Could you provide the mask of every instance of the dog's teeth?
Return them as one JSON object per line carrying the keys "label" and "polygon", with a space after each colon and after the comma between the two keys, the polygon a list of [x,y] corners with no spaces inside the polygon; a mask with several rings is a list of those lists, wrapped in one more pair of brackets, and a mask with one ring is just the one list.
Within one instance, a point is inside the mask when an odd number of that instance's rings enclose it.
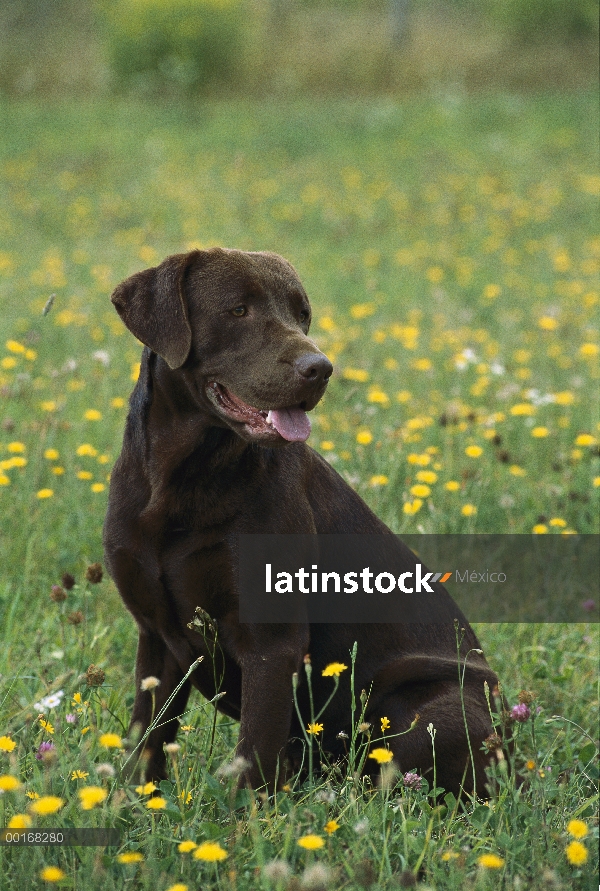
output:
{"label": "dog's teeth", "polygon": [[272,417],[272,412],[270,409],[266,417],[266,423],[272,426],[271,415]]}

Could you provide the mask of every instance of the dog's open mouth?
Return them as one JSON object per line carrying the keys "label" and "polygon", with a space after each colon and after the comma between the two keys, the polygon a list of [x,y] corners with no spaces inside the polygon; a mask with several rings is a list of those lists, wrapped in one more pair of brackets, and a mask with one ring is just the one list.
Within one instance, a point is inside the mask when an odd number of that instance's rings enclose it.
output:
{"label": "dog's open mouth", "polygon": [[311,424],[307,414],[302,405],[292,406],[266,411],[257,409],[247,404],[227,390],[224,386],[214,381],[210,381],[205,389],[210,400],[220,413],[229,419],[245,425],[247,432],[260,438],[277,439],[281,438],[290,442],[303,442],[307,440],[311,431]]}

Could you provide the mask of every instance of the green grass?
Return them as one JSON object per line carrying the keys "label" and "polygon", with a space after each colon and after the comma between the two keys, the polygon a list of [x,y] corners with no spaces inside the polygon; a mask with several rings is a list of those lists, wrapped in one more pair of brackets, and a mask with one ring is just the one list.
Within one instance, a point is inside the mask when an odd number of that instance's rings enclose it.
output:
{"label": "green grass", "polygon": [[[491,807],[467,803],[465,810],[436,811],[433,796],[400,788],[377,791],[331,773],[311,788],[296,789],[260,806],[235,802],[230,780],[217,780],[216,769],[232,757],[237,726],[219,718],[215,748],[210,747],[212,707],[193,697],[177,757],[178,785],[165,784],[166,810],[151,813],[132,786],[96,775],[97,762],[123,763],[124,756],[99,746],[100,732],[124,733],[133,694],[134,625],[111,582],[84,583],[86,564],[102,560],[101,537],[108,474],[120,447],[124,418],[140,347],[123,328],[107,297],[123,277],[176,251],[215,244],[280,252],[295,264],[314,305],[313,336],[335,362],[336,374],[314,417],[311,440],[396,532],[597,532],[599,481],[597,393],[600,245],[594,218],[600,184],[592,162],[596,142],[595,101],[591,95],[498,96],[466,101],[451,93],[397,104],[389,100],[280,105],[211,104],[167,107],[102,102],[54,105],[4,104],[1,108],[0,185],[2,192],[0,268],[2,425],[0,432],[1,565],[0,730],[18,744],[13,753],[0,753],[0,772],[21,777],[23,789],[0,797],[6,819],[28,808],[24,791],[58,795],[67,802],[56,817],[36,818],[36,825],[122,825],[127,833],[123,848],[144,853],[143,864],[118,864],[113,850],[0,849],[2,888],[42,887],[41,867],[57,863],[66,873],[63,886],[86,889],[195,887],[233,889],[308,887],[304,869],[315,861],[329,865],[331,889],[395,888],[413,872],[431,888],[592,888],[597,830],[597,715],[597,626],[581,625],[479,626],[481,642],[513,705],[520,689],[534,690],[539,715],[518,728],[514,760],[530,783],[521,793],[505,778]],[[55,729],[56,759],[48,764],[33,757],[45,732],[33,704],[62,688],[64,703],[47,715]],[[176,851],[180,838],[215,839],[229,852],[227,861],[206,865]],[[581,868],[568,862],[566,825],[574,816],[588,823],[588,861]],[[75,788],[103,784],[112,795],[94,810],[81,811]],[[49,600],[50,588],[68,570],[78,581],[62,605]],[[263,866],[272,858],[286,859],[294,877],[273,883]],[[106,671],[105,685],[89,691],[81,675],[92,662]],[[64,721],[76,690],[89,702],[75,726]],[[311,830],[327,839],[324,849],[303,852],[296,840]],[[505,860],[498,870],[477,866],[483,852]],[[329,838],[322,829],[329,818],[341,825]],[[57,295],[49,314],[41,315],[50,293]],[[429,496],[410,492],[418,484],[430,486]],[[74,769],[90,773],[86,779],[70,780]],[[79,610],[84,619],[77,625],[67,619]]]}

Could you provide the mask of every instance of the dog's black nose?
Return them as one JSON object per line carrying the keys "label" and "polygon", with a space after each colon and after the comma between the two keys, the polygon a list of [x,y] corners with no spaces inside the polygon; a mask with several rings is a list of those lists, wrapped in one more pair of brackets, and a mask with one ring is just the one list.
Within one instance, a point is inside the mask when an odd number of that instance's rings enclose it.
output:
{"label": "dog's black nose", "polygon": [[306,353],[295,360],[294,367],[301,376],[311,383],[323,383],[327,382],[333,372],[333,366],[324,354]]}

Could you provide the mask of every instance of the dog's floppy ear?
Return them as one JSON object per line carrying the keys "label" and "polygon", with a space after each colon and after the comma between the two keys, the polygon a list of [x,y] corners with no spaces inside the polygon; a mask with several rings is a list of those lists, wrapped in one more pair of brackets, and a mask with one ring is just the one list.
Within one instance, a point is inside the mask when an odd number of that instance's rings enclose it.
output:
{"label": "dog's floppy ear", "polygon": [[142,342],[164,359],[171,369],[177,369],[186,361],[191,347],[192,335],[183,288],[183,282],[187,268],[200,255],[201,251],[193,251],[189,253],[173,255],[164,260],[159,266],[134,274],[119,285],[111,295],[111,300],[127,328]]}

